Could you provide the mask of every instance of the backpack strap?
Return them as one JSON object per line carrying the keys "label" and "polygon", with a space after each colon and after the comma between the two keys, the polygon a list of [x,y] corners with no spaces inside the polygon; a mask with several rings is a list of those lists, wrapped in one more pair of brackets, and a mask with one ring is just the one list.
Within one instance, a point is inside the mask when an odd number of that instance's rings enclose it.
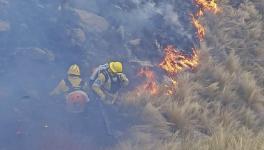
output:
{"label": "backpack strap", "polygon": [[82,89],[83,89],[85,85],[85,81],[82,79],[81,78],[80,87]]}
{"label": "backpack strap", "polygon": [[102,72],[105,77],[105,82],[108,82],[109,79],[111,82],[111,88],[109,92],[111,93],[115,93],[122,87],[120,78],[117,76],[116,78],[118,79],[115,81],[114,82],[113,78],[109,73],[107,69],[103,70]]}
{"label": "backpack strap", "polygon": [[79,87],[74,87],[71,82],[70,82],[68,78],[65,78],[64,80],[66,85],[69,89],[69,92],[72,92],[76,90],[83,90],[85,83],[84,79],[83,81],[82,79],[79,85]]}
{"label": "backpack strap", "polygon": [[73,88],[73,86],[67,77],[64,79],[64,81],[65,83],[68,88],[71,89]]}
{"label": "backpack strap", "polygon": [[105,81],[106,83],[109,79],[110,78],[111,78],[107,70],[108,69],[105,69],[100,72],[105,76]]}

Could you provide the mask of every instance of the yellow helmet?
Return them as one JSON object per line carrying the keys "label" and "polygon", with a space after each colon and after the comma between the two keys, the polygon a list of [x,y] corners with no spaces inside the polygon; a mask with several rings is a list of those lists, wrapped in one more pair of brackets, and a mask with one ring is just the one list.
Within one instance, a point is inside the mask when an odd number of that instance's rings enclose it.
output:
{"label": "yellow helmet", "polygon": [[110,62],[109,65],[110,70],[114,73],[122,73],[123,71],[123,67],[121,62]]}
{"label": "yellow helmet", "polygon": [[76,64],[74,64],[70,66],[68,70],[68,75],[76,75],[80,76],[80,69],[78,65]]}

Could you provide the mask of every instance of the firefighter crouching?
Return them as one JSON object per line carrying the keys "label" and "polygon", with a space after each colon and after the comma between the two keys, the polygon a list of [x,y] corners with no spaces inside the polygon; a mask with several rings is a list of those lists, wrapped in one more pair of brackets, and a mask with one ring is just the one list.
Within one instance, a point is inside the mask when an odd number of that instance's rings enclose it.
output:
{"label": "firefighter crouching", "polygon": [[90,78],[90,83],[92,87],[92,90],[99,96],[101,100],[107,103],[114,104],[117,98],[119,90],[123,87],[128,85],[129,83],[129,81],[126,76],[123,72],[123,66],[121,62],[111,62],[106,64],[98,66],[95,70]]}

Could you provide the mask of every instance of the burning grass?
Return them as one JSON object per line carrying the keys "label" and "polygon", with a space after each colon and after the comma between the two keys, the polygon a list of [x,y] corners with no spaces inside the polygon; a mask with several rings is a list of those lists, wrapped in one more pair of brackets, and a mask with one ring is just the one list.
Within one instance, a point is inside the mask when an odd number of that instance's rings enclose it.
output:
{"label": "burning grass", "polygon": [[[264,125],[263,114],[259,111],[263,109],[259,97],[262,93],[254,92],[254,90],[261,89],[248,74],[243,68],[228,71],[226,67],[234,68],[224,63],[220,65],[210,61],[210,63],[202,61],[200,68],[196,74],[192,74],[185,72],[177,75],[177,84],[174,85],[175,94],[169,95],[162,91],[167,91],[165,84],[160,86],[160,93],[155,96],[145,94],[138,97],[126,97],[122,103],[126,103],[130,99],[137,99],[138,109],[141,110],[144,124],[136,126],[132,129],[133,137],[120,143],[115,149],[149,149],[182,150],[186,149],[217,150],[217,149],[244,150],[250,149],[257,150],[263,149],[264,143],[264,133],[263,129]],[[236,60],[234,64],[241,66],[239,60]],[[226,62],[232,56],[226,58]],[[262,108],[255,108],[256,105]],[[207,53],[205,50],[201,53]],[[243,88],[243,94],[240,93]]]}
{"label": "burning grass", "polygon": [[[163,59],[159,66],[166,72],[166,76],[163,81],[157,82],[157,77],[154,71],[149,68],[142,68],[137,75],[145,80],[135,91],[132,91],[123,96],[121,103],[125,108],[132,106],[137,109],[138,115],[142,123],[132,127],[130,134],[127,139],[123,138],[120,142],[114,149],[127,150],[141,149],[148,150],[223,150],[260,150],[264,149],[264,101],[264,81],[263,71],[264,65],[263,58],[264,54],[263,47],[264,40],[263,27],[263,18],[256,8],[256,4],[252,2],[246,2],[242,3],[236,8],[229,5],[226,1],[221,4],[221,10],[215,0],[193,0],[197,5],[198,11],[192,15],[192,22],[197,31],[197,35],[201,42],[201,45],[198,56],[198,51],[194,49],[192,55],[188,55],[184,54],[171,45],[165,46]],[[198,68],[196,72],[192,73],[185,71]],[[209,12],[215,14],[221,13],[221,15],[204,15]]]}
{"label": "burning grass", "polygon": [[146,67],[142,68],[141,68],[137,75],[140,77],[146,78],[145,79],[145,80],[141,85],[137,87],[137,95],[139,95],[143,93],[145,92],[143,91],[149,91],[151,95],[153,95],[157,94],[158,90],[158,87],[155,74],[154,73],[150,68]]}
{"label": "burning grass", "polygon": [[[216,19],[221,20],[220,25],[211,26],[209,20],[207,29],[209,38],[201,43],[201,50],[199,56],[199,66],[196,73],[178,71],[185,67],[176,62],[185,58],[172,48],[166,50],[169,57],[172,54],[177,54],[161,63],[169,75],[177,75],[163,80],[170,81],[171,85],[164,81],[164,84],[159,85],[159,92],[155,97],[147,94],[136,97],[124,99],[123,103],[126,103],[128,99],[136,99],[140,105],[140,108],[145,115],[143,115],[146,121],[141,127],[144,126],[144,130],[140,130],[136,127],[131,131],[135,133],[132,137],[137,140],[126,139],[114,148],[124,150],[128,149],[165,150],[188,150],[192,149],[199,150],[218,150],[222,149],[229,150],[264,150],[264,101],[264,84],[263,71],[264,63],[258,59],[264,54],[263,50],[260,51],[264,36],[253,37],[249,40],[249,35],[259,35],[254,33],[260,30],[259,24],[263,25],[263,21],[260,21],[257,16],[254,21],[248,17],[257,14],[254,4],[249,1],[237,8],[233,8],[225,4],[223,7],[223,15],[211,17],[206,18],[213,21]],[[239,17],[239,20],[249,19],[253,24],[242,24],[235,22]],[[233,37],[234,30],[242,36],[237,37]],[[250,29],[247,33],[241,29],[246,28]],[[255,47],[249,47],[252,43],[256,43]],[[235,24],[234,28],[227,23]],[[168,94],[168,86],[172,92]],[[235,29],[239,26],[240,30]],[[250,27],[254,27],[251,31]],[[151,105],[151,110],[148,106]],[[242,12],[245,16],[241,15]]]}
{"label": "burning grass", "polygon": [[220,12],[220,8],[219,8],[217,3],[216,0],[194,0],[197,5],[199,6],[201,11],[209,11],[216,14],[216,13]]}
{"label": "burning grass", "polygon": [[178,73],[187,69],[193,69],[198,66],[199,62],[199,59],[197,54],[197,50],[193,49],[193,53],[191,56],[187,56],[187,55],[177,50],[176,49],[174,46],[170,45],[164,49],[165,55],[163,61],[158,65],[168,73],[166,74],[172,75],[172,76],[177,74]]}
{"label": "burning grass", "polygon": [[205,37],[205,27],[200,23],[198,19],[196,19],[192,14],[192,23],[196,29],[197,31],[197,35],[200,41],[204,41],[203,40]]}

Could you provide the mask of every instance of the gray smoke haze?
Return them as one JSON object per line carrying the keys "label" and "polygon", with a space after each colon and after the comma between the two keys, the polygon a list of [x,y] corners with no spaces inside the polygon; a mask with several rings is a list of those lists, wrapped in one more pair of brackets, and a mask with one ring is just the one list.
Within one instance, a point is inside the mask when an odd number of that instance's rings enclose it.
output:
{"label": "gray smoke haze", "polygon": [[[49,150],[56,149],[71,150],[96,149],[102,145],[108,146],[117,142],[106,135],[99,111],[95,108],[79,116],[65,113],[61,98],[48,97],[48,94],[61,79],[65,78],[67,67],[74,62],[81,66],[83,78],[87,78],[94,67],[109,60],[120,60],[124,62],[126,71],[131,80],[135,80],[135,72],[141,64],[134,64],[130,61],[145,61],[155,64],[159,63],[163,54],[161,49],[168,44],[172,44],[185,51],[190,51],[196,41],[193,28],[190,22],[189,14],[193,7],[191,1],[173,0],[0,0],[0,117],[0,150]],[[130,125],[124,119],[117,128],[125,128]]]}

